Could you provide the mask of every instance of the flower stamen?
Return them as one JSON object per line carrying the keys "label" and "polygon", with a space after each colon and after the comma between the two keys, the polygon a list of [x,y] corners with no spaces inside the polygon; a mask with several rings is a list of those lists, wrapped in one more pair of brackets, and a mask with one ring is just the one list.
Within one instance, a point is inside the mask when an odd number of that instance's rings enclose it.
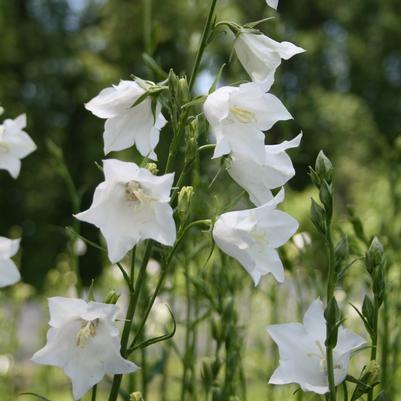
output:
{"label": "flower stamen", "polygon": [[80,328],[76,336],[76,346],[82,348],[86,345],[90,337],[95,337],[96,335],[96,329],[98,321],[98,319],[94,319],[96,320],[90,321],[83,320],[82,319]]}
{"label": "flower stamen", "polygon": [[230,109],[232,116],[240,122],[243,123],[249,123],[253,121],[256,121],[255,115],[256,114],[246,109],[244,109],[238,106],[232,106]]}

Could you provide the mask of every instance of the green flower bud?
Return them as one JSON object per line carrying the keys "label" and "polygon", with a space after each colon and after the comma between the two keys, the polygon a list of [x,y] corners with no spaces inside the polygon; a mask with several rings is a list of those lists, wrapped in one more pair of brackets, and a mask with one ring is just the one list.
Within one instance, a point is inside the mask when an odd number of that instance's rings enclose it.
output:
{"label": "green flower bud", "polygon": [[121,294],[117,293],[115,290],[111,290],[107,295],[104,302],[107,304],[116,304]]}
{"label": "green flower bud", "polygon": [[326,219],[325,210],[319,205],[316,202],[312,197],[311,199],[311,207],[310,211],[311,215],[311,219],[316,228],[320,233],[325,234],[326,230]]}
{"label": "green flower bud", "polygon": [[339,272],[343,261],[348,258],[349,254],[349,248],[348,239],[345,235],[337,244],[335,248],[335,262],[336,272]]}
{"label": "green flower bud", "polygon": [[188,163],[193,160],[196,156],[198,148],[198,138],[199,132],[198,127],[199,121],[198,117],[195,117],[190,123],[186,131],[186,138],[185,136],[186,144],[186,149],[185,162]]}
{"label": "green flower bud", "polygon": [[315,171],[321,182],[325,180],[328,184],[331,184],[333,176],[333,166],[331,162],[326,156],[323,151],[320,151],[317,157],[315,164]]}
{"label": "green flower bud", "polygon": [[369,374],[367,381],[367,385],[373,386],[379,383],[380,381],[381,374],[381,370],[380,366],[377,361],[373,360],[371,360],[368,364],[366,368],[365,373]]}
{"label": "green flower bud", "polygon": [[178,214],[181,225],[184,225],[188,219],[190,211],[191,203],[194,193],[193,187],[191,186],[186,186],[182,187],[178,195]]}
{"label": "green flower bud", "polygon": [[216,320],[217,319],[213,319],[212,322],[211,326],[212,336],[217,342],[219,342],[223,340],[223,332],[221,322]]}
{"label": "green flower bud", "polygon": [[186,77],[185,77],[178,79],[179,97],[182,105],[188,102],[190,97],[190,93],[188,83]]}
{"label": "green flower bud", "polygon": [[340,311],[336,300],[333,296],[329,301],[324,313],[325,318],[328,326],[331,330],[327,334],[325,345],[333,348],[337,345],[338,329],[341,316],[340,315]]}
{"label": "green flower bud", "polygon": [[327,181],[323,180],[319,191],[319,197],[321,201],[324,206],[326,213],[329,218],[331,218],[332,214],[333,206],[333,191],[332,186],[327,183]]}
{"label": "green flower bud", "polygon": [[381,243],[377,237],[374,237],[368,250],[366,254],[365,259],[366,267],[369,273],[372,275],[373,271],[379,266],[383,266],[384,262],[384,251],[383,247]]}
{"label": "green flower bud", "polygon": [[159,170],[156,163],[152,162],[150,162],[145,164],[145,168],[153,174],[156,175],[158,174]]}
{"label": "green flower bud", "polygon": [[138,392],[131,393],[130,396],[130,401],[144,401],[143,397],[142,396],[141,392],[137,391]]}

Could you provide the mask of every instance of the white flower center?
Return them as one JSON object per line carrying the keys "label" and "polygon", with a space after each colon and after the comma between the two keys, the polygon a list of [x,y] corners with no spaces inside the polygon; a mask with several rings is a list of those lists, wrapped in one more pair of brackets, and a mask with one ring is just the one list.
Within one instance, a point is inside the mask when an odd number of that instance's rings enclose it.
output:
{"label": "white flower center", "polygon": [[82,319],[80,328],[76,336],[76,346],[82,348],[86,345],[90,337],[95,337],[96,335],[96,330],[98,322],[98,319],[93,320],[91,321],[87,321]]}
{"label": "white flower center", "polygon": [[139,183],[135,181],[129,181],[129,182],[125,184],[125,194],[126,200],[130,202],[141,203],[147,203],[153,200],[152,196],[146,193]]}
{"label": "white flower center", "polygon": [[233,117],[237,120],[242,123],[249,123],[255,121],[255,113],[249,110],[242,108],[238,106],[234,106],[230,107],[230,112]]}

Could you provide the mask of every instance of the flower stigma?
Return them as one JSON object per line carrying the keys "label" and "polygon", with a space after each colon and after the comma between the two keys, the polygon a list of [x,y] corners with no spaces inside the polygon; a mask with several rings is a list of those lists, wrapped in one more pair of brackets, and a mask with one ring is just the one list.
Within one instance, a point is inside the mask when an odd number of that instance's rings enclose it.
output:
{"label": "flower stigma", "polygon": [[90,337],[95,337],[96,335],[96,328],[98,323],[98,319],[96,319],[91,321],[81,320],[81,325],[79,330],[76,336],[76,346],[82,348],[86,345]]}

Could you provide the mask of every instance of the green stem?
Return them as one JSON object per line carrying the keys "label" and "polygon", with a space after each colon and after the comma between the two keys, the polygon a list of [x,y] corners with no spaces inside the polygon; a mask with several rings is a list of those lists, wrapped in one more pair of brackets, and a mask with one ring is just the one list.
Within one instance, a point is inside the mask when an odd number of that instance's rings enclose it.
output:
{"label": "green stem", "polygon": [[[375,361],[377,357],[378,334],[378,319],[379,303],[377,299],[377,297],[375,297],[374,302],[374,319],[373,326],[374,324],[373,331],[371,353],[370,359],[371,361]],[[373,389],[371,389],[368,393],[368,401],[373,401]]]}
{"label": "green stem", "polygon": [[[129,338],[130,333],[136,309],[146,273],[146,268],[152,251],[152,247],[153,243],[149,239],[147,245],[138,276],[135,285],[134,292],[130,291],[130,298],[121,340],[121,354],[123,357],[127,357],[127,349]],[[109,397],[109,401],[116,401],[117,399],[123,375],[119,374],[114,376],[113,381]]]}
{"label": "green stem", "polygon": [[[328,255],[328,271],[327,294],[326,303],[328,306],[334,295],[335,288],[336,282],[335,262],[334,251],[334,246],[332,238],[331,219],[329,216],[327,219],[326,243]],[[328,376],[329,390],[329,401],[336,401],[336,390],[334,374],[333,351],[333,347],[329,344],[326,348],[327,372]],[[327,325],[327,336],[332,332],[332,328],[328,322]]]}
{"label": "green stem", "polygon": [[212,0],[207,19],[202,35],[200,45],[198,49],[194,65],[192,71],[189,83],[189,90],[191,91],[195,82],[196,77],[207,43],[210,31],[212,21],[217,1],[218,0]]}
{"label": "green stem", "polygon": [[185,345],[183,367],[183,371],[181,389],[181,401],[185,401],[185,395],[187,387],[188,376],[188,372],[191,366],[190,356],[190,347],[191,325],[191,316],[192,308],[190,287],[189,272],[189,266],[186,260],[184,264],[185,272],[185,289],[187,305],[186,308],[186,324]]}
{"label": "green stem", "polygon": [[92,392],[91,401],[96,401],[97,389],[97,385],[95,385],[94,387],[93,385]]}
{"label": "green stem", "polygon": [[211,220],[198,220],[191,223],[184,228],[179,235],[172,249],[166,259],[162,267],[162,271],[157,284],[154,292],[145,312],[142,320],[138,328],[135,336],[130,346],[127,351],[127,356],[131,354],[135,350],[135,346],[140,337],[154,303],[163,285],[168,272],[169,266],[174,255],[178,247],[184,238],[188,230],[192,227],[196,225],[207,224],[211,224]]}

